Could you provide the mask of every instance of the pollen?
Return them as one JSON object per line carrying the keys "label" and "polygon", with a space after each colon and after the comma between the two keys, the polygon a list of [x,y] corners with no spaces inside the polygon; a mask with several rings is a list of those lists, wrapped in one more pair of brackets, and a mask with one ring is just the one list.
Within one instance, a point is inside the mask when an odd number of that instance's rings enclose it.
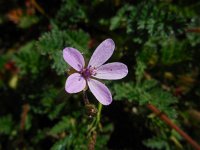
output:
{"label": "pollen", "polygon": [[87,79],[91,77],[91,76],[97,74],[95,72],[95,68],[90,66],[89,67],[82,69],[81,74],[85,79]]}

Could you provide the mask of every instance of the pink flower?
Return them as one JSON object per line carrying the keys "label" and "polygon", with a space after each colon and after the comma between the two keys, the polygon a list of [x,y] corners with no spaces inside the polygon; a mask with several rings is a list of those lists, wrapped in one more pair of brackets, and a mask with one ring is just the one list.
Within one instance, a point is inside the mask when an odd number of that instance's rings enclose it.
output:
{"label": "pink flower", "polygon": [[69,93],[76,93],[81,91],[88,85],[90,90],[99,102],[104,105],[109,105],[112,101],[112,97],[111,93],[107,87],[104,84],[94,78],[100,79],[115,80],[120,79],[124,77],[128,74],[128,69],[126,65],[122,63],[118,62],[116,62],[104,64],[111,56],[113,54],[115,46],[114,41],[111,39],[106,39],[97,47],[92,56],[87,67],[85,67],[85,62],[83,56],[77,49],[69,47],[66,47],[63,51],[63,57],[66,62],[77,71],[77,73],[73,73],[67,78],[65,86],[65,90]]}

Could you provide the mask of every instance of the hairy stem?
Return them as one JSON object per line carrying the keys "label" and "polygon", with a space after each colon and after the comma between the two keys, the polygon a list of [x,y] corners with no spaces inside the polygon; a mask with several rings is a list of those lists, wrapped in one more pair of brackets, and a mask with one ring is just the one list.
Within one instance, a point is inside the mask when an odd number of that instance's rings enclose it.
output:
{"label": "hairy stem", "polygon": [[95,148],[96,141],[97,135],[97,129],[100,128],[100,122],[101,118],[102,106],[103,106],[100,102],[98,105],[98,111],[96,116],[93,121],[89,127],[88,134],[90,138],[89,142],[88,147],[89,150],[94,150]]}
{"label": "hairy stem", "polygon": [[96,125],[98,125],[100,122],[101,116],[102,106],[103,106],[100,102],[98,105],[98,109],[96,121]]}
{"label": "hairy stem", "polygon": [[89,102],[89,101],[85,90],[83,90],[83,98],[85,105],[90,103]]}

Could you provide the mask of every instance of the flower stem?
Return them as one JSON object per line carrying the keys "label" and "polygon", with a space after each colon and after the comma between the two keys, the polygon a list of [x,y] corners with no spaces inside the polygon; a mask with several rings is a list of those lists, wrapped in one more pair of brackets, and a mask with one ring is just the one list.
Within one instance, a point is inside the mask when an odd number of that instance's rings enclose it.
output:
{"label": "flower stem", "polygon": [[100,102],[98,105],[98,109],[96,121],[96,125],[98,125],[100,122],[101,116],[102,106],[103,106]]}
{"label": "flower stem", "polygon": [[89,133],[88,131],[89,135],[93,132],[93,131],[98,130],[96,129],[102,127],[100,125],[101,115],[102,109],[102,105],[100,102],[98,105],[98,111],[96,116],[93,120],[88,129]]}
{"label": "flower stem", "polygon": [[192,145],[194,149],[199,150],[200,150],[200,145],[195,141],[186,133],[182,130],[175,124],[163,113],[155,106],[151,104],[149,104],[147,105],[148,109],[149,109],[155,113],[159,118],[169,126],[174,129],[184,138],[185,138],[186,141]]}
{"label": "flower stem", "polygon": [[89,102],[89,101],[85,90],[83,90],[83,98],[85,105],[90,103]]}
{"label": "flower stem", "polygon": [[102,107],[103,106],[100,102],[98,105],[98,111],[96,116],[93,120],[90,126],[89,125],[88,133],[88,137],[90,137],[90,139],[88,145],[88,149],[90,150],[94,150],[95,148],[96,141],[97,135],[97,129],[101,127],[100,124],[101,117]]}

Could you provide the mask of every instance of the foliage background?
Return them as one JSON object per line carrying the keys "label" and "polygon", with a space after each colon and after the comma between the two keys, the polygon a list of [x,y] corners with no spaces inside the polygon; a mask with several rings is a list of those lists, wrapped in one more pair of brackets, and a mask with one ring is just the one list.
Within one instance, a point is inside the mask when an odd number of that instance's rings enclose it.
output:
{"label": "foliage background", "polygon": [[[176,0],[126,0],[99,0],[53,0],[49,1],[33,0],[18,1],[14,0],[0,1],[0,30],[1,34],[0,43],[0,141],[0,149],[39,149],[63,150],[74,149],[91,149],[95,144],[95,149],[135,149],[139,150],[152,149],[164,149],[168,150],[179,149],[189,150],[193,148],[177,133],[166,125],[149,110],[147,109],[146,104],[151,103],[165,113],[195,140],[200,143],[200,88],[199,84],[200,32],[200,2],[196,1]],[[129,75],[122,80],[106,83],[112,92],[114,100],[110,106],[103,107],[100,126],[93,134],[89,134],[89,128],[96,116],[90,118],[87,113],[87,108],[83,103],[82,93],[71,95],[67,94],[64,90],[65,81],[68,76],[67,72],[69,68],[62,58],[62,49],[67,46],[74,47],[81,51],[88,60],[98,44],[106,38],[112,38],[116,44],[116,50],[110,61],[119,61],[125,63],[129,69]],[[92,94],[88,92],[89,101],[97,107],[97,102]]]}

